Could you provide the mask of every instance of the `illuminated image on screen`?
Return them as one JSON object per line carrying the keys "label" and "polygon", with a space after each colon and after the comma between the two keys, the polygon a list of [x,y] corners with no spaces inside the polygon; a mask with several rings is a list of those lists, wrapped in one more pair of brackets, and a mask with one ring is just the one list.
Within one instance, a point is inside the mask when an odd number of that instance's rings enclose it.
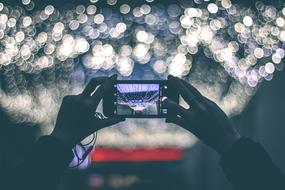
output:
{"label": "illuminated image on screen", "polygon": [[138,116],[142,115],[159,115],[160,111],[160,84],[117,84],[117,105],[116,109],[118,115],[134,115]]}

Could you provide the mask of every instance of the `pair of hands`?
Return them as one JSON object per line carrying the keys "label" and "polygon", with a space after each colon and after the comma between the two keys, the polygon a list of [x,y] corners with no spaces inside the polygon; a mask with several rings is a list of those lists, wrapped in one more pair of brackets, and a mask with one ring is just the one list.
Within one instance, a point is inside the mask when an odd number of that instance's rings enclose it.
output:
{"label": "pair of hands", "polygon": [[[199,138],[205,143],[221,154],[227,150],[230,146],[240,138],[240,134],[236,131],[224,112],[213,102],[201,95],[197,89],[196,89],[188,83],[176,77],[170,76],[168,79],[172,89],[178,91],[185,101],[189,104],[190,108],[186,109],[169,99],[164,100],[164,105],[173,113],[177,113],[172,117],[166,119],[166,122],[176,124],[191,132]],[[91,134],[101,129],[118,123],[125,120],[120,118],[113,118],[99,119],[93,116],[100,102],[105,94],[109,93],[116,81],[116,75],[108,78],[106,77],[95,78],[91,80],[85,89],[81,94],[74,96],[66,96],[63,100],[58,116],[55,128],[51,135],[52,136],[64,142],[71,147],[73,147],[79,142]],[[93,93],[96,88],[98,89]]]}

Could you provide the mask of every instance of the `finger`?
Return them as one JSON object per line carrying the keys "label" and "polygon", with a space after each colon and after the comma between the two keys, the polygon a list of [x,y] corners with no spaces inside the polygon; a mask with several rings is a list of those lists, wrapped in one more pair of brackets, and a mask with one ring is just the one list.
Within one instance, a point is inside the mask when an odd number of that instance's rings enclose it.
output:
{"label": "finger", "polygon": [[173,88],[178,91],[178,92],[189,105],[195,104],[196,100],[196,96],[188,89],[182,81],[182,80],[176,77],[172,77],[170,76],[168,81],[172,88]]}
{"label": "finger", "polygon": [[175,102],[172,100],[168,98],[163,101],[163,106],[167,108],[169,113],[172,114],[170,113],[175,113],[176,115],[174,116],[181,115],[179,116],[183,117],[187,118],[189,114],[190,111],[179,105]]}
{"label": "finger", "polygon": [[209,106],[214,108],[219,106],[214,102],[205,97],[203,99],[205,103]]}
{"label": "finger", "polygon": [[197,122],[196,124],[195,122],[195,118],[191,116],[190,117],[186,119],[179,117],[175,117],[169,118],[166,119],[166,123],[172,123],[182,127],[183,128],[194,134],[197,134],[196,129]]}
{"label": "finger", "polygon": [[180,79],[183,83],[194,95],[195,96],[198,98],[200,98],[204,97],[198,90],[189,83],[184,80]]}
{"label": "finger", "polygon": [[115,83],[117,76],[118,75],[114,75],[110,77],[104,81],[102,85],[98,88],[92,97],[92,106],[97,107],[99,103],[103,98],[103,96],[107,93],[111,91]]}
{"label": "finger", "polygon": [[125,118],[107,118],[109,119],[105,119],[101,120],[101,126],[102,128],[114,125],[119,123],[125,121]]}
{"label": "finger", "polygon": [[216,104],[210,100],[206,97],[201,94],[198,90],[189,83],[183,80],[182,81],[187,88],[196,96],[198,101],[197,101],[201,110],[202,109],[204,110],[210,107],[216,107]]}
{"label": "finger", "polygon": [[172,123],[177,125],[181,127],[190,132],[198,137],[199,131],[200,128],[198,127],[199,123],[198,124],[195,115],[195,113],[191,113],[187,118],[183,118],[179,117],[180,116],[174,117],[166,118],[166,123]]}
{"label": "finger", "polygon": [[102,84],[107,78],[108,80],[108,77],[96,77],[98,78],[93,78],[91,79],[82,93],[83,95],[87,96],[91,96],[92,92],[94,92],[94,91],[98,85]]}
{"label": "finger", "polygon": [[[196,110],[204,111],[207,110],[207,106],[204,100],[205,97],[201,95],[199,91],[185,81],[176,77],[170,76],[169,77],[169,82],[172,83],[173,87],[180,93],[183,98],[188,104],[190,106]],[[189,87],[191,86],[193,90],[193,92]],[[187,87],[186,85],[187,83]]]}
{"label": "finger", "polygon": [[185,126],[187,122],[182,118],[176,117],[172,117],[170,118],[166,118],[166,123],[173,123],[180,126],[184,127]]}

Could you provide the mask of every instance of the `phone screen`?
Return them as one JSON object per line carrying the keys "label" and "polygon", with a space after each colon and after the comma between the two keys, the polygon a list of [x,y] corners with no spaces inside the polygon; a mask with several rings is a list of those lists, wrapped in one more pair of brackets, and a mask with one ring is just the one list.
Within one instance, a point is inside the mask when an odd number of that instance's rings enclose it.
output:
{"label": "phone screen", "polygon": [[[110,109],[104,111],[108,115],[117,116],[121,116],[129,118],[159,118],[164,117],[168,114],[168,110],[164,107],[162,102],[164,97],[170,97],[174,100],[179,99],[172,95],[167,84],[167,81],[146,81],[122,80],[117,82],[114,86],[113,94],[111,99],[114,101],[105,100],[106,109]],[[112,104],[109,102],[113,102]]]}
{"label": "phone screen", "polygon": [[116,85],[116,110],[115,114],[119,115],[128,116],[158,116],[162,114],[167,114],[167,109],[162,109],[162,98],[164,94],[164,89],[166,90],[168,86],[157,83],[142,84],[134,83],[130,84],[124,83],[120,83]]}

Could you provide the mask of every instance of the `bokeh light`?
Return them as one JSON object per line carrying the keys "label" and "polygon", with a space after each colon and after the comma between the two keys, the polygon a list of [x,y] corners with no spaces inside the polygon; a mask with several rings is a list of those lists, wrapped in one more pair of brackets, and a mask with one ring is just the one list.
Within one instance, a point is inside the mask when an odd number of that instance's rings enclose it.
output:
{"label": "bokeh light", "polygon": [[[271,81],[274,73],[283,69],[285,34],[285,8],[271,6],[258,2],[251,8],[233,4],[230,0],[221,0],[216,3],[197,1],[192,5],[187,7],[177,4],[161,5],[149,0],[137,6],[130,4],[121,4],[116,0],[106,0],[106,6],[97,5],[98,0],[90,0],[90,3],[66,8],[53,5],[48,5],[38,10],[34,10],[35,2],[28,0],[22,0],[22,6],[13,7],[5,3],[0,3],[0,64],[1,80],[0,103],[16,122],[23,122],[36,123],[42,125],[45,132],[50,131],[54,124],[57,112],[63,97],[68,94],[77,94],[81,92],[88,80],[92,77],[117,73],[121,79],[165,79],[168,73],[188,80],[206,96],[215,101],[229,115],[235,115],[241,112],[262,81]],[[145,144],[159,145],[168,144],[188,146],[195,142],[182,130],[156,120],[150,121],[131,121],[116,129],[108,129],[99,136],[98,143],[122,145]],[[178,135],[171,143],[167,141],[169,135]],[[156,131],[146,139],[142,137],[150,131]],[[134,126],[134,122],[138,126],[149,125],[147,130]],[[119,144],[117,137],[122,139]]]}

